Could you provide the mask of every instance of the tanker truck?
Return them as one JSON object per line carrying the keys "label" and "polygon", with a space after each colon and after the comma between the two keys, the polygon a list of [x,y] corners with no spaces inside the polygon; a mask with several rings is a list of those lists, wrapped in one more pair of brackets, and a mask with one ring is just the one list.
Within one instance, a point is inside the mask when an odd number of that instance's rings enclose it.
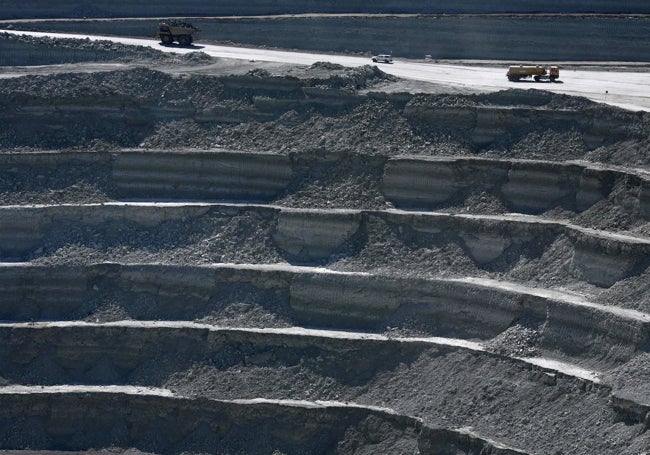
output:
{"label": "tanker truck", "polygon": [[528,66],[520,65],[518,66],[510,66],[508,70],[507,75],[509,81],[518,81],[522,79],[531,78],[535,81],[538,82],[542,80],[548,80],[552,82],[559,78],[559,66],[551,66],[548,69],[539,65],[533,66]]}

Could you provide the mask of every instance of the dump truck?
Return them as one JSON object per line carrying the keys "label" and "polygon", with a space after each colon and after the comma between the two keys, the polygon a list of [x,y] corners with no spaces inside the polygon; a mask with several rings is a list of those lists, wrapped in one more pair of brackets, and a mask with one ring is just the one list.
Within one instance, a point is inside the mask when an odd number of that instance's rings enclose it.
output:
{"label": "dump truck", "polygon": [[510,66],[507,73],[508,80],[513,81],[518,81],[522,79],[531,78],[535,81],[538,82],[542,80],[548,80],[552,82],[559,78],[559,66],[550,66],[548,69],[540,65],[530,66],[519,65],[517,66]]}
{"label": "dump truck", "polygon": [[159,23],[158,32],[157,30],[156,37],[160,40],[162,44],[169,45],[175,41],[184,46],[190,45],[193,41],[193,34],[197,33],[199,30],[190,23],[174,20]]}

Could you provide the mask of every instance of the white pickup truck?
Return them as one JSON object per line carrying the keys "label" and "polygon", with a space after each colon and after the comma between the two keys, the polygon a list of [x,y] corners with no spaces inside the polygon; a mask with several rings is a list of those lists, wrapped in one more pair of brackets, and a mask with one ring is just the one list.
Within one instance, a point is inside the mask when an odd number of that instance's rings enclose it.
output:
{"label": "white pickup truck", "polygon": [[388,63],[392,63],[393,59],[391,55],[387,54],[380,54],[372,57],[372,61],[376,63],[379,62]]}

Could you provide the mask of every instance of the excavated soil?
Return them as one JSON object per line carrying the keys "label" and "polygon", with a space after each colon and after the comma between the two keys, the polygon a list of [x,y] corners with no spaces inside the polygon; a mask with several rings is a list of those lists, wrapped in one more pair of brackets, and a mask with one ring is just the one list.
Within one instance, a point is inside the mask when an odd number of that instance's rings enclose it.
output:
{"label": "excavated soil", "polygon": [[0,36],[0,66],[50,65],[25,76],[8,70],[0,80],[0,282],[3,292],[0,359],[0,453],[326,453],[443,453],[638,454],[648,452],[650,344],[650,116],[534,89],[482,94],[445,93],[443,86],[413,94],[413,82],[400,81],[371,66],[353,69],[322,63],[307,67],[214,60],[197,52],[181,58],[145,49],[95,43]]}

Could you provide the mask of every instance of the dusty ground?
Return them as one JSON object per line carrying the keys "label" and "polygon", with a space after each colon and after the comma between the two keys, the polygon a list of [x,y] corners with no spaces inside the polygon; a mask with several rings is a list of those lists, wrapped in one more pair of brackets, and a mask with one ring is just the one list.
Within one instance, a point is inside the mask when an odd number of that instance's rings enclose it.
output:
{"label": "dusty ground", "polygon": [[[303,167],[287,190],[268,203],[282,207],[339,209],[392,209],[380,188],[384,163],[395,156],[426,157],[455,156],[582,163],[622,171],[605,199],[583,211],[570,211],[560,206],[542,213],[539,218],[649,239],[650,229],[638,201],[643,179],[650,170],[649,116],[539,91],[514,90],[490,95],[447,93],[440,87],[398,80],[372,67],[349,69],[325,63],[308,67],[215,60],[198,53],[182,58],[125,46],[3,37],[1,64],[21,68],[3,68],[0,80],[0,98],[6,110],[17,106],[16,115],[33,115],[32,121],[0,126],[0,148],[4,157],[47,151],[62,153],[93,152],[102,157],[124,149],[180,151],[225,149],[286,155]],[[583,383],[568,377],[551,386],[512,367],[507,358],[540,356],[539,338],[545,327],[535,320],[520,320],[485,345],[503,358],[477,354],[424,351],[394,364],[378,365],[368,375],[351,375],[337,363],[346,359],[302,353],[289,358],[230,365],[204,362],[173,372],[177,359],[160,359],[161,370],[143,370],[131,377],[135,383],[168,387],[182,395],[227,399],[247,398],[335,400],[390,407],[405,415],[421,417],[433,426],[474,428],[485,435],[531,453],[640,454],[648,449],[647,423],[622,419],[609,405],[609,386],[647,396],[648,353],[644,344],[633,358],[602,373],[605,389],[586,390]],[[363,239],[354,238],[340,254],[316,265],[336,270],[363,271],[399,277],[488,277],[581,295],[604,305],[650,312],[649,270],[642,268],[607,289],[575,280],[564,271],[573,258],[569,240],[559,235],[545,251],[510,251],[507,264],[493,264],[493,270],[480,270],[457,244],[420,244],[379,217],[369,217]],[[88,227],[55,222],[40,250],[26,260],[49,266],[109,262],[189,265],[215,263],[288,263],[271,240],[272,222],[252,210],[235,216],[166,221],[144,229],[137,224],[105,225],[106,236]],[[120,200],[109,177],[109,161],[74,161],[61,166],[28,168],[5,161],[0,169],[0,203],[4,205],[75,204]],[[574,111],[625,127],[595,145],[581,126],[561,119],[505,131],[488,145],[477,145],[464,130],[407,116],[405,107],[439,109],[490,107],[502,105],[547,112]],[[218,325],[283,328],[292,324],[283,307],[269,305],[274,296],[244,288],[224,292],[221,309],[199,320]],[[463,197],[436,208],[445,213],[491,215],[509,212],[498,194],[470,189]],[[121,296],[108,290],[97,310],[84,319],[101,322],[131,319]],[[298,103],[291,96],[295,87],[334,94],[327,101]],[[94,114],[95,107],[116,106],[132,115],[126,123]],[[421,336],[417,323],[386,331],[388,336]],[[43,369],[43,382],[56,381],[57,375]],[[372,446],[363,446],[345,453],[372,451]],[[391,98],[374,92],[404,93]],[[83,108],[81,116],[68,107]],[[51,112],[66,112],[53,119]]]}

